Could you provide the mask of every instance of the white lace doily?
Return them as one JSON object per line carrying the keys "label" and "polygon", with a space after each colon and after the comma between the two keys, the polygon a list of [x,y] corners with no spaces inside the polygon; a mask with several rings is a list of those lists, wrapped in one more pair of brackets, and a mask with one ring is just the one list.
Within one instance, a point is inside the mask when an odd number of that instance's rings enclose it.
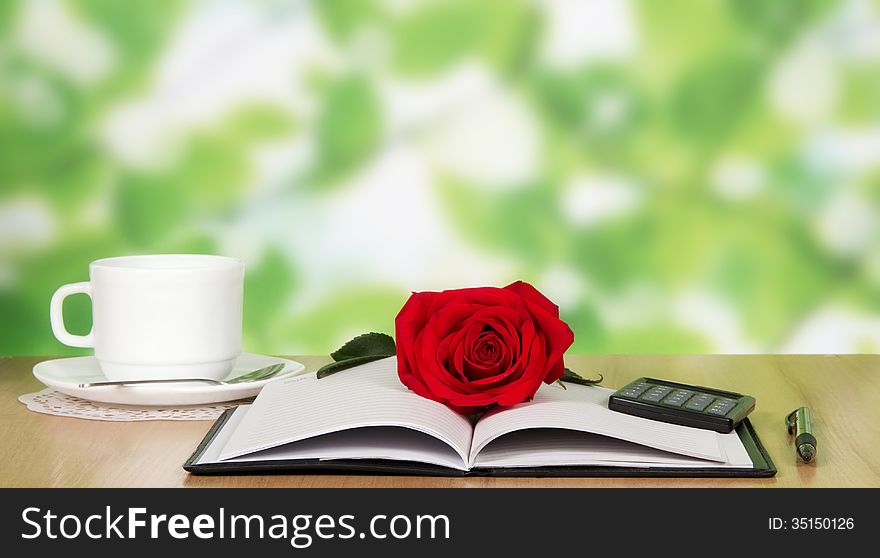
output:
{"label": "white lace doily", "polygon": [[64,394],[51,388],[46,388],[39,392],[21,395],[18,400],[27,406],[29,410],[45,414],[93,420],[114,421],[184,420],[215,420],[226,410],[247,401],[243,400],[195,406],[187,406],[174,408],[125,406],[94,402]]}

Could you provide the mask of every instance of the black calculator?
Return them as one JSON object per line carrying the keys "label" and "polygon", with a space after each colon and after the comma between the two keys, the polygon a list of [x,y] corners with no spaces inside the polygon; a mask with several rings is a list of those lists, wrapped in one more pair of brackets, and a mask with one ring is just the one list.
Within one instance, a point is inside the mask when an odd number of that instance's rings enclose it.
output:
{"label": "black calculator", "polygon": [[610,396],[608,406],[612,410],[645,418],[724,433],[732,432],[739,424],[755,408],[755,398],[741,394],[704,387],[683,384],[646,377],[642,377],[625,386]]}

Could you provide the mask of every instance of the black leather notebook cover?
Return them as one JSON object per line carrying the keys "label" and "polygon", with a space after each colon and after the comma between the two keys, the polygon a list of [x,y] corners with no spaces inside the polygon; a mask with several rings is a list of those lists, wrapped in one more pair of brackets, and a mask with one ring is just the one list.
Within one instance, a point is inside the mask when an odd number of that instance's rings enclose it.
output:
{"label": "black leather notebook cover", "polygon": [[655,467],[649,468],[623,467],[581,466],[517,468],[480,468],[467,472],[424,463],[385,460],[276,460],[197,464],[199,458],[234,410],[230,409],[220,416],[182,468],[193,474],[216,475],[245,474],[313,474],[329,473],[388,475],[452,476],[560,477],[771,477],[776,475],[776,468],[749,420],[745,419],[736,430],[754,464],[752,469],[715,467],[695,468]]}

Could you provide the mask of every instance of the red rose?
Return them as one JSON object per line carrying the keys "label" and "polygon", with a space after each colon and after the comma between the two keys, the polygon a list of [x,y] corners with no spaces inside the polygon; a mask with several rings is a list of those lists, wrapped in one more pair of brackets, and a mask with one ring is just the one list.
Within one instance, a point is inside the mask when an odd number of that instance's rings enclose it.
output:
{"label": "red rose", "polygon": [[461,413],[474,413],[494,404],[508,406],[532,399],[542,382],[551,384],[564,374],[563,354],[573,342],[574,336],[567,324],[559,319],[559,308],[528,283],[516,282],[503,288],[487,287],[413,293],[395,319],[399,379],[402,383],[419,395],[445,404]]}

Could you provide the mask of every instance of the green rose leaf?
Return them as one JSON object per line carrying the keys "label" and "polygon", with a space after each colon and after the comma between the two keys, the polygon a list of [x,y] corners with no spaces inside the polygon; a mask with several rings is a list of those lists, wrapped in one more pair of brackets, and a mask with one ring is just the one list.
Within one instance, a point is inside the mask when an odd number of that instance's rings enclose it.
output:
{"label": "green rose leaf", "polygon": [[339,349],[331,354],[332,358],[337,361],[366,356],[371,356],[375,355],[384,357],[388,356],[392,356],[396,354],[396,347],[394,339],[389,335],[382,333],[372,332],[360,335],[345,344]]}
{"label": "green rose leaf", "polygon": [[334,362],[321,367],[317,372],[317,378],[320,379],[340,371],[353,367],[385,358],[393,355],[370,355],[368,356],[356,357]]}
{"label": "green rose leaf", "polygon": [[331,354],[335,362],[326,365],[318,370],[317,375],[319,379],[342,370],[384,358],[396,355],[396,347],[394,339],[385,333],[370,332],[356,337]]}
{"label": "green rose leaf", "polygon": [[567,382],[590,386],[600,384],[604,379],[603,374],[598,374],[598,379],[588,379],[583,377],[566,367],[563,376],[559,379],[560,386],[565,387],[563,382]]}

